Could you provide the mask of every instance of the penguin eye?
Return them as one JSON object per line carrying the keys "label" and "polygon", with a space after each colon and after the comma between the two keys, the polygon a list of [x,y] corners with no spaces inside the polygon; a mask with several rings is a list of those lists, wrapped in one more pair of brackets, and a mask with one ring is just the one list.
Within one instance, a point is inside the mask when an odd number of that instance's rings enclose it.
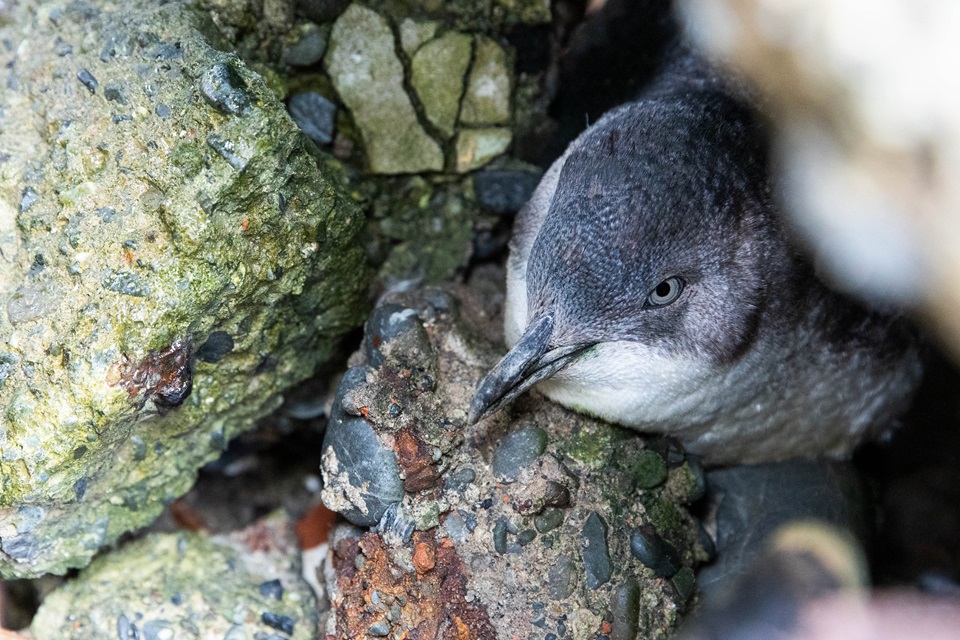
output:
{"label": "penguin eye", "polygon": [[646,302],[648,306],[653,307],[665,306],[674,302],[680,295],[683,289],[684,281],[677,277],[670,277],[658,284],[649,294]]}

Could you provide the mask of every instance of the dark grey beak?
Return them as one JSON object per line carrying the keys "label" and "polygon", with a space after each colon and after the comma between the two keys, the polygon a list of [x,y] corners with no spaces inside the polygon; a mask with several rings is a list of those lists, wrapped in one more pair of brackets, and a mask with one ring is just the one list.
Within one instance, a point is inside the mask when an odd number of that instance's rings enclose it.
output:
{"label": "dark grey beak", "polygon": [[469,411],[468,421],[471,425],[496,412],[532,386],[567,366],[585,351],[593,347],[596,343],[588,343],[549,349],[554,327],[553,315],[547,314],[533,321],[517,343],[479,383]]}

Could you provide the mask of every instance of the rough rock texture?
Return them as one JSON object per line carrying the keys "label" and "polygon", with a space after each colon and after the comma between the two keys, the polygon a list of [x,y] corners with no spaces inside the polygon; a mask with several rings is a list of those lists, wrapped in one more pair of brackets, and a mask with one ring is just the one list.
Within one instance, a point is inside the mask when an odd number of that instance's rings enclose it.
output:
{"label": "rough rock texture", "polygon": [[153,534],[97,559],[84,571],[46,598],[30,629],[37,640],[100,640],[106,638],[165,640],[176,638],[239,640],[246,638],[291,638],[303,640],[318,638],[316,605],[309,586],[300,578],[297,548],[287,519],[276,515],[229,536],[209,537],[203,534]]}
{"label": "rough rock texture", "polygon": [[[466,639],[568,637],[667,638],[694,588],[692,566],[705,552],[696,544],[697,528],[682,504],[703,494],[700,466],[665,441],[647,442],[630,432],[572,413],[535,397],[524,397],[515,408],[468,428],[465,415],[477,380],[498,357],[491,333],[499,325],[490,313],[502,299],[501,272],[475,289],[431,289],[390,296],[368,320],[363,351],[355,355],[335,398],[335,413],[343,419],[330,422],[324,447],[324,503],[370,531],[346,525],[333,533],[330,585],[333,609],[327,632],[338,638],[373,636]],[[339,432],[349,423],[361,423],[375,435],[378,453],[367,439],[355,449],[346,446]],[[641,526],[657,543],[638,556],[631,551],[631,537]],[[387,495],[380,488],[401,486],[404,491]],[[374,454],[386,461],[370,466]]]}
{"label": "rough rock texture", "polygon": [[863,295],[922,308],[940,328],[957,357],[960,353],[960,218],[955,214],[960,208],[960,121],[960,85],[952,79],[960,53],[960,11],[955,4],[930,0],[908,3],[886,0],[871,3],[868,12],[855,0],[768,3],[758,0],[716,0],[696,2],[682,1],[688,24],[700,42],[748,76],[760,89],[777,125],[776,162],[781,172],[782,196],[787,209],[830,275],[843,287]]}
{"label": "rough rock texture", "polygon": [[19,3],[0,36],[4,78],[0,101],[0,429],[0,574],[24,576],[82,566],[101,546],[152,520],[164,505],[188,489],[199,466],[218,455],[228,440],[281,402],[281,393],[327,358],[338,336],[359,322],[365,285],[362,253],[354,241],[363,217],[323,176],[276,96],[239,59],[210,45],[224,42],[208,16],[178,3],[145,3]]}

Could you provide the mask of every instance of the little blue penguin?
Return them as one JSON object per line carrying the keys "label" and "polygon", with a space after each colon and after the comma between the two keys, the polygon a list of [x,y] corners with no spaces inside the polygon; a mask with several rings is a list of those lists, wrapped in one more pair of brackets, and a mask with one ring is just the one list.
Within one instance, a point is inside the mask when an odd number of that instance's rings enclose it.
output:
{"label": "little blue penguin", "polygon": [[844,456],[865,437],[875,437],[892,427],[913,396],[922,368],[914,329],[897,314],[870,309],[827,288],[792,242],[772,199],[763,126],[743,91],[686,48],[678,47],[639,99],[613,109],[582,133],[549,169],[516,220],[508,258],[504,333],[510,352],[480,381],[467,419],[472,424],[493,413],[534,385],[547,397],[570,408],[642,431],[673,435],[707,464],[758,463],[795,457]]}

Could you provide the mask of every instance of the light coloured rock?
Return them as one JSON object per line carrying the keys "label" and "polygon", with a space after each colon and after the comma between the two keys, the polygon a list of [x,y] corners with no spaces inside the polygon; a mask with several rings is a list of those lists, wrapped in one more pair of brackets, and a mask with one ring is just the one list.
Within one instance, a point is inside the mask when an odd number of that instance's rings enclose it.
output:
{"label": "light coloured rock", "polygon": [[422,44],[432,39],[435,35],[439,27],[439,23],[432,21],[417,21],[410,18],[405,18],[400,23],[399,29],[401,44],[404,51],[407,55],[412,57]]}
{"label": "light coloured rock", "polygon": [[465,86],[464,77],[470,62],[472,50],[472,38],[465,34],[452,31],[421,46],[412,59],[412,82],[429,120],[448,138],[452,136]]}
{"label": "light coloured rock", "polygon": [[507,150],[512,139],[511,129],[500,127],[474,129],[464,128],[459,131],[456,142],[456,168],[458,172],[466,172],[480,167]]}
{"label": "light coloured rock", "polygon": [[277,514],[229,536],[209,537],[202,533],[152,534],[97,559],[86,569],[46,597],[30,628],[35,640],[100,640],[104,638],[143,638],[157,640],[180,638],[221,639],[276,637],[316,640],[318,615],[311,589],[300,576],[299,555],[289,520]]}
{"label": "light coloured rock", "polygon": [[326,67],[340,96],[350,111],[362,135],[370,172],[380,174],[399,174],[442,170],[444,165],[443,153],[439,145],[421,126],[409,97],[405,92],[403,67],[396,55],[393,31],[385,19],[376,12],[353,3],[338,19],[332,30],[330,46],[325,61]]}
{"label": "light coloured rock", "polygon": [[461,122],[468,125],[487,124],[503,124],[509,121],[511,114],[511,75],[506,52],[499,44],[488,38],[478,37],[475,47],[474,60],[460,116]]}

